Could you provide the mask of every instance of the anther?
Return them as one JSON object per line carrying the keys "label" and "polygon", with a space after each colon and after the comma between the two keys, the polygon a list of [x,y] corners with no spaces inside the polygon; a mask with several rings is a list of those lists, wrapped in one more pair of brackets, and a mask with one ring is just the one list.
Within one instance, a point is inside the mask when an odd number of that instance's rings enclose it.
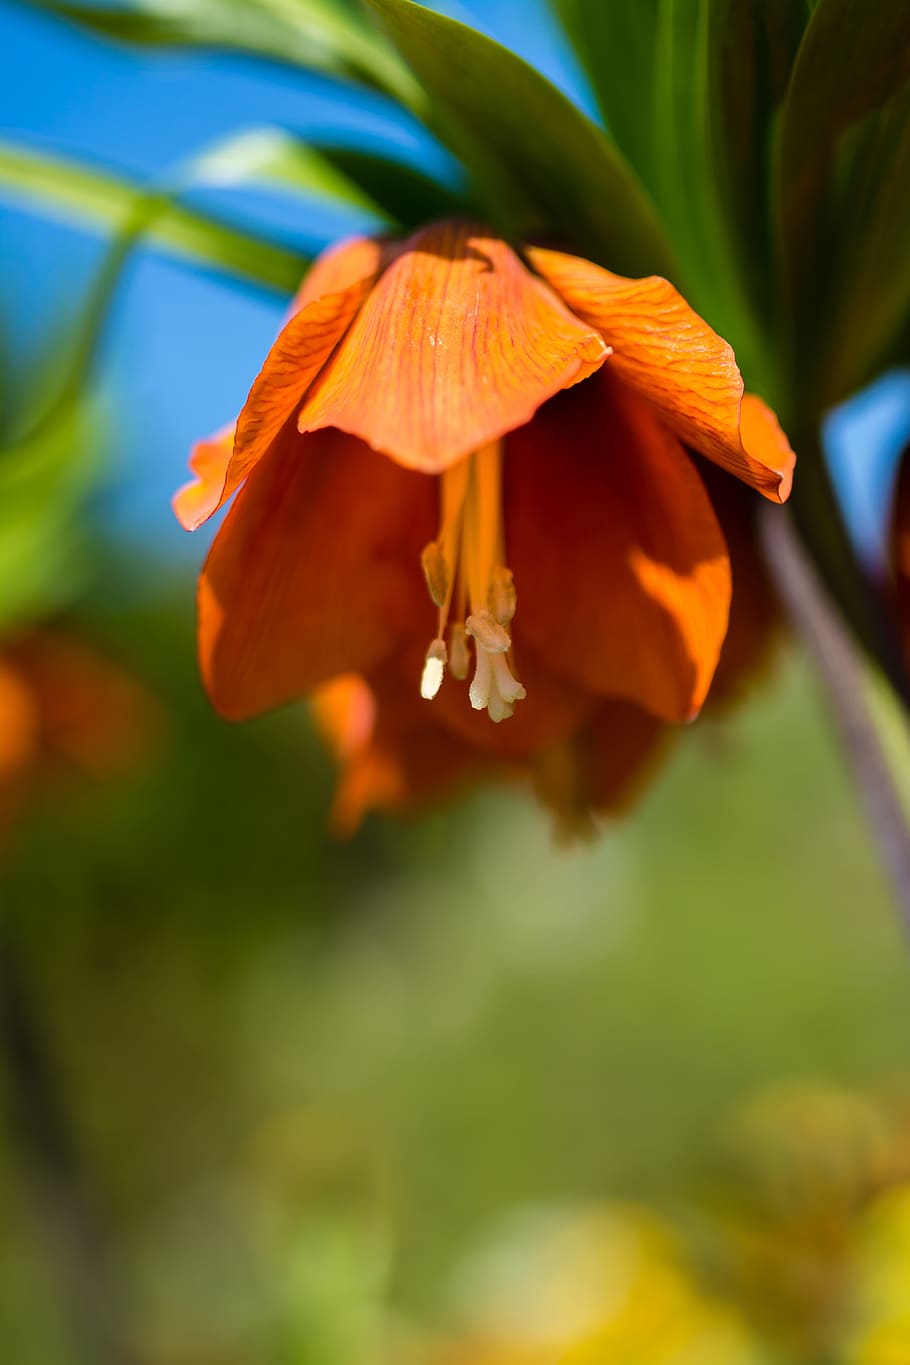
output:
{"label": "anther", "polygon": [[494,618],[489,610],[483,609],[468,616],[465,625],[466,633],[475,638],[479,648],[490,653],[503,654],[511,648],[511,639],[507,631]]}
{"label": "anther", "polygon": [[517,596],[512,571],[504,566],[497,566],[492,572],[488,596],[489,610],[497,622],[504,626],[508,625],[515,616],[517,601]]}
{"label": "anther", "polygon": [[432,700],[437,694],[443,681],[447,659],[447,652],[444,640],[437,638],[431,642],[426,655],[420,685],[420,693],[422,698],[426,700]]}
{"label": "anther", "polygon": [[450,584],[450,573],[442,547],[438,540],[427,544],[421,555],[421,563],[430,596],[434,604],[441,609],[445,609],[448,599]]}

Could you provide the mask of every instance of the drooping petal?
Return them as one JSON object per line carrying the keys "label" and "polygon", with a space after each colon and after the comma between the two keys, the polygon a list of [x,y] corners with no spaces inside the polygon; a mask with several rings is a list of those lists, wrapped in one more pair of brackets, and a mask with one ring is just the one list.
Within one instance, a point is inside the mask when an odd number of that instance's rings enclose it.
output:
{"label": "drooping petal", "polygon": [[558,745],[551,746],[536,757],[534,764],[534,787],[539,798],[555,817],[557,834],[569,840],[590,837],[596,832],[595,816],[618,815],[631,807],[667,749],[670,738],[676,731],[634,705],[620,701],[604,701],[583,728]]}
{"label": "drooping petal", "polygon": [[531,424],[507,438],[505,469],[505,541],[516,584],[522,635],[553,672],[591,693],[627,699],[667,721],[683,721],[697,712],[707,693],[726,631],[731,591],[729,561],[721,529],[699,476],[678,440],[607,370],[547,405]]}
{"label": "drooping petal", "polygon": [[228,719],[241,719],[301,696],[338,673],[370,671],[407,635],[430,638],[435,618],[419,569],[420,551],[433,534],[437,510],[435,482],[402,470],[355,439],[333,430],[301,438],[291,422],[247,481],[219,531],[202,572],[199,591],[199,643],[202,674],[215,708]]}
{"label": "drooping petal", "polygon": [[598,368],[608,351],[596,330],[578,320],[544,283],[531,274],[507,244],[466,223],[446,222],[425,229],[411,237],[375,285],[367,301],[303,404],[298,423],[303,432],[331,425],[354,434],[406,466],[438,473],[460,458],[529,420],[541,403]]}
{"label": "drooping petal", "polygon": [[230,424],[211,437],[198,442],[193,447],[189,461],[189,469],[194,478],[177,490],[172,499],[172,508],[180,524],[187,530],[197,529],[210,515],[219,502],[225,483],[227,469],[232,454],[234,438],[234,424]]}
{"label": "drooping petal", "polygon": [[783,636],[783,617],[780,602],[761,553],[757,528],[757,516],[760,506],[745,486],[727,477],[719,468],[694,457],[722,528],[730,557],[732,581],[732,597],[728,628],[706,706],[706,713],[716,714],[738,703],[752,686],[768,675]]}
{"label": "drooping petal", "polygon": [[[301,292],[309,299],[287,322],[270,351],[237,420],[232,453],[226,465],[223,482],[218,488],[214,458],[207,466],[208,478],[202,481],[204,486],[192,495],[193,529],[214,513],[234,492],[269,449],[348,329],[390,251],[382,242],[359,238],[328,259],[322,269],[315,265],[316,279],[305,281]],[[315,293],[331,284],[334,291]]]}
{"label": "drooping petal", "polygon": [[743,397],[743,383],[732,348],[693,311],[674,287],[662,278],[626,279],[582,259],[546,249],[532,248],[527,253],[532,265],[580,318],[598,329],[613,351],[609,366],[639,395],[647,400],[680,439],[774,501],[785,502],[791,487],[795,457],[773,414],[759,398]]}
{"label": "drooping petal", "polygon": [[315,719],[341,766],[332,812],[332,826],[343,837],[354,833],[369,810],[400,812],[415,810],[455,794],[467,780],[490,770],[478,755],[434,722],[433,711],[411,691],[402,690],[400,668],[392,667],[372,676],[370,683],[357,675],[348,675],[329,681],[314,697]]}
{"label": "drooping petal", "polygon": [[344,291],[361,281],[376,276],[394,257],[398,248],[392,240],[358,235],[332,245],[318,256],[304,277],[293,299],[289,312],[291,316],[322,296]]}

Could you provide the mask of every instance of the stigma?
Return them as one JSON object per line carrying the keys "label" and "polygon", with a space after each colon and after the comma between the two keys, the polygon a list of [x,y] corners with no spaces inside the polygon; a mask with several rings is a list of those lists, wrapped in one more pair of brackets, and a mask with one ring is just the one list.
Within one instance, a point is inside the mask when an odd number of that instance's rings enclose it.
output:
{"label": "stigma", "polygon": [[484,711],[497,723],[512,716],[516,702],[525,698],[525,689],[514,675],[510,661],[512,646],[510,628],[518,602],[512,572],[505,566],[502,509],[502,444],[496,441],[471,454],[440,476],[440,526],[438,537],[423,550],[422,565],[430,597],[439,611],[437,633],[427,650],[420,686],[421,697],[431,701],[437,694],[448,671],[457,680],[466,680],[471,670],[471,655],[473,650],[474,673],[467,693],[471,707]]}

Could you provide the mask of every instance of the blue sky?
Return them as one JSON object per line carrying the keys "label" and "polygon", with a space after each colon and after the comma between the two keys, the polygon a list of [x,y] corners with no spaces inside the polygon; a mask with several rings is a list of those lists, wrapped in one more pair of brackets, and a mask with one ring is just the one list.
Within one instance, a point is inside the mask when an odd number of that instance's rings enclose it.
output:
{"label": "blue sky", "polygon": [[[269,123],[371,146],[390,142],[419,165],[445,164],[424,134],[379,98],[311,75],[244,59],[183,53],[139,53],[91,38],[42,14],[0,2],[0,41],[8,59],[0,92],[0,136],[120,169],[142,179],[158,177],[211,142],[246,128]],[[103,511],[117,532],[152,538],[167,554],[196,560],[205,548],[200,537],[190,540],[171,521],[169,495],[183,479],[188,448],[196,437],[220,426],[236,412],[280,322],[283,306],[280,299],[140,253],[127,272],[107,336],[98,379],[116,400],[117,426],[113,487]],[[85,232],[0,205],[0,302],[16,355],[24,356],[50,323],[73,314],[103,244]],[[884,498],[895,453],[910,428],[910,377],[886,383],[830,423],[830,443],[856,533],[868,554],[876,554]],[[568,92],[588,102],[573,62],[539,0],[478,0],[472,4],[437,4],[491,32],[540,67]],[[285,239],[311,248],[354,226],[350,217],[263,196],[228,205],[261,220]]]}

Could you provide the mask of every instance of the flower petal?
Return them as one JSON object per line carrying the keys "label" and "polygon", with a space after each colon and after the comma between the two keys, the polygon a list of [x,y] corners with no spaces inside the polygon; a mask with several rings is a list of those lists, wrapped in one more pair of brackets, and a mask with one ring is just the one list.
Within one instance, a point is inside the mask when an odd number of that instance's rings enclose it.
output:
{"label": "flower petal", "polygon": [[791,489],[795,457],[772,412],[758,398],[743,398],[743,383],[732,348],[693,311],[674,287],[662,278],[627,279],[577,257],[535,247],[526,252],[531,263],[581,319],[598,329],[613,351],[609,368],[650,404],[681,439],[774,501],[785,502]]}
{"label": "flower petal", "polygon": [[[383,264],[389,249],[376,240],[358,239],[327,261],[322,269],[315,265],[316,279],[304,282],[301,294],[309,299],[295,312],[280,333],[250,391],[236,425],[232,454],[225,468],[223,483],[218,487],[214,464],[208,466],[209,476],[192,496],[193,529],[207,519],[228,499],[269,448],[348,329]],[[309,297],[315,290],[332,283],[334,291]],[[187,490],[183,489],[178,517],[185,510]]]}
{"label": "flower petal", "polygon": [[197,529],[212,513],[219,504],[233,448],[234,436],[234,424],[230,424],[211,437],[198,442],[193,446],[189,461],[189,470],[195,477],[177,490],[172,499],[172,508],[180,524],[188,531]]}
{"label": "flower petal", "polygon": [[219,531],[202,572],[199,591],[199,648],[203,677],[216,710],[229,719],[242,719],[305,694],[336,674],[373,669],[406,634],[432,636],[435,618],[419,566],[421,549],[433,535],[436,519],[436,488],[432,480],[406,473],[356,440],[332,430],[302,439],[290,423],[248,480]]}
{"label": "flower petal", "polygon": [[12,661],[0,660],[0,787],[28,766],[37,751],[40,725],[37,702],[20,671]]}
{"label": "flower petal", "polygon": [[393,259],[397,251],[397,245],[390,239],[357,235],[330,246],[317,257],[303,279],[293,299],[289,312],[292,316],[322,296],[345,291],[362,280],[374,277]]}
{"label": "flower petal", "polygon": [[669,738],[678,732],[632,704],[621,701],[603,701],[586,725],[567,740],[540,753],[534,765],[534,783],[536,794],[555,816],[557,834],[568,839],[591,837],[596,831],[595,815],[620,815],[632,805],[668,748]]}
{"label": "flower petal", "polygon": [[509,437],[505,444],[505,542],[508,561],[514,572],[522,636],[555,673],[600,696],[622,697],[667,720],[684,721],[698,711],[708,690],[726,630],[731,591],[729,561],[721,529],[698,473],[676,438],[607,370],[546,406],[530,425]]}
{"label": "flower petal", "polygon": [[543,401],[600,367],[608,351],[597,332],[574,317],[546,285],[531,274],[507,244],[468,224],[447,221],[415,233],[381,277],[337,351],[314,384],[300,412],[299,425],[303,432],[331,425],[357,435],[406,466],[435,473],[527,421]]}
{"label": "flower petal", "polygon": [[419,699],[415,689],[402,689],[401,670],[396,664],[372,676],[369,683],[358,675],[343,675],[318,690],[313,702],[317,725],[337,757],[341,770],[332,812],[332,827],[342,836],[352,835],[370,810],[406,811],[434,803],[452,794],[470,777],[491,770],[478,755],[434,722],[433,709]]}

